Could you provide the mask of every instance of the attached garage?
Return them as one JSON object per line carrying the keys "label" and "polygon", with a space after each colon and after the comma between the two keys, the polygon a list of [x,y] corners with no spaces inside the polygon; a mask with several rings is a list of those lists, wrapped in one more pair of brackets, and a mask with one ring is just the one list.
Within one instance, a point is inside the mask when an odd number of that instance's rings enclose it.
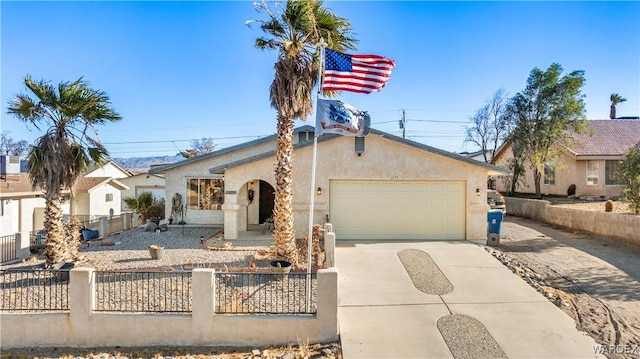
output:
{"label": "attached garage", "polygon": [[392,240],[396,239],[427,240],[464,240],[466,236],[466,210],[465,181],[417,181],[345,180],[331,180],[330,185],[330,220],[337,238],[341,240]]}

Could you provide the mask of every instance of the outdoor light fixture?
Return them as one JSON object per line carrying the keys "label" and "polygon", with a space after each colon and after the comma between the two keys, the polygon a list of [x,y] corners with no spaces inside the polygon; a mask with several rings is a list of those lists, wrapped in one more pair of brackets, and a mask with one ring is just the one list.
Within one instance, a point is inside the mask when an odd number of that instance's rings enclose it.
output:
{"label": "outdoor light fixture", "polygon": [[320,195],[318,196],[322,195],[322,189],[323,188],[319,187],[317,189],[317,195]]}
{"label": "outdoor light fixture", "polygon": [[476,195],[479,196],[480,196],[480,189],[478,188],[476,188]]}

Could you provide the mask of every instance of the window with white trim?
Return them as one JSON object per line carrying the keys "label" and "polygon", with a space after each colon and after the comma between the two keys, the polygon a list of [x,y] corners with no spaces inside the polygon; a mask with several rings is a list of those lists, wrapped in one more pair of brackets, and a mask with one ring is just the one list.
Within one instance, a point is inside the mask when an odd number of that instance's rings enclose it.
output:
{"label": "window with white trim", "polygon": [[113,194],[111,193],[107,193],[105,196],[105,200],[106,202],[110,202],[113,201]]}
{"label": "window with white trim", "polygon": [[220,210],[224,200],[224,180],[221,178],[187,178],[187,209],[198,210]]}
{"label": "window with white trim", "polygon": [[622,177],[620,172],[621,168],[621,164],[619,160],[605,160],[605,185],[624,185],[624,181]]}
{"label": "window with white trim", "polygon": [[586,164],[586,179],[587,185],[594,185],[594,186],[599,184],[599,161],[595,160],[588,160]]}
{"label": "window with white trim", "polygon": [[555,185],[555,168],[552,164],[548,163],[545,163],[544,168],[544,185]]}

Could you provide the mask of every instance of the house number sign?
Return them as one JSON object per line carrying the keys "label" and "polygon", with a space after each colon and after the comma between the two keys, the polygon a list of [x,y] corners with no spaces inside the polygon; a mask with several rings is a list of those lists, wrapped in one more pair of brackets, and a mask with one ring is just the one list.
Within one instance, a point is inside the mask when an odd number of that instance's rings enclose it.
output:
{"label": "house number sign", "polygon": [[232,195],[237,194],[237,191],[225,191],[225,194]]}

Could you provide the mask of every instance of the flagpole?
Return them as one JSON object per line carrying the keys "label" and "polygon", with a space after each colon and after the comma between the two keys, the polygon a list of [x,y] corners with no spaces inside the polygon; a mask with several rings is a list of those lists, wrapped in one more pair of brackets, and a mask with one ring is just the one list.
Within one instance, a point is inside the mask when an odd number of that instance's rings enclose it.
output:
{"label": "flagpole", "polygon": [[[311,298],[311,276],[312,254],[313,228],[313,222],[315,195],[315,176],[316,168],[317,146],[317,129],[314,129],[312,159],[311,169],[310,190],[309,220],[308,229],[307,268],[307,285],[306,310],[308,314],[310,312]],[[316,117],[317,115],[317,109],[318,99],[321,94],[321,85],[322,73],[324,66],[324,52],[325,44],[322,37],[318,45],[320,48],[320,64],[318,72],[318,78],[317,80],[318,90],[316,98]]]}

